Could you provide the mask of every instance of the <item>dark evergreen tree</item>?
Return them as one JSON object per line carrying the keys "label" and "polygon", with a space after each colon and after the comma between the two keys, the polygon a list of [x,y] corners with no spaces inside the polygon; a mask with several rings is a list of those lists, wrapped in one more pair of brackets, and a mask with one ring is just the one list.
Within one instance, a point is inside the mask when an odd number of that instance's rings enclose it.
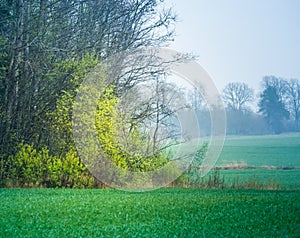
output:
{"label": "dark evergreen tree", "polygon": [[262,113],[266,120],[268,124],[273,130],[276,134],[280,134],[283,130],[283,123],[284,119],[288,119],[289,117],[289,112],[286,110],[285,105],[281,100],[276,88],[268,85],[260,96],[259,108],[259,112]]}

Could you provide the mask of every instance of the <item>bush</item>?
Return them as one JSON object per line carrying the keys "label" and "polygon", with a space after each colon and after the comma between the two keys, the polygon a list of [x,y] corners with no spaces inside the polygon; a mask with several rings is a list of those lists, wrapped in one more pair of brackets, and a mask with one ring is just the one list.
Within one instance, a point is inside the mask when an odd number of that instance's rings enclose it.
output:
{"label": "bush", "polygon": [[42,154],[37,152],[31,145],[21,143],[19,146],[18,152],[13,156],[9,156],[8,163],[8,178],[15,182],[16,184],[20,184],[20,186],[37,186],[41,185],[42,178],[43,172],[43,159]]}
{"label": "bush", "polygon": [[[38,151],[31,145],[23,143],[19,145],[18,151],[14,156],[10,156],[7,162],[7,167],[6,165],[7,172],[5,176],[7,185],[6,186],[36,187],[53,187],[84,188],[88,187],[89,188],[93,187],[94,179],[89,173],[86,168],[81,162],[77,154],[74,149],[70,149],[63,158],[49,155],[49,150],[45,147]],[[4,167],[1,160],[0,169]],[[5,175],[0,174],[3,178]]]}
{"label": "bush", "polygon": [[74,149],[71,149],[66,155],[64,160],[62,161],[61,166],[61,177],[62,187],[82,188],[87,187],[92,187],[93,183],[93,178],[89,175],[88,175],[86,167],[82,164],[77,154]]}

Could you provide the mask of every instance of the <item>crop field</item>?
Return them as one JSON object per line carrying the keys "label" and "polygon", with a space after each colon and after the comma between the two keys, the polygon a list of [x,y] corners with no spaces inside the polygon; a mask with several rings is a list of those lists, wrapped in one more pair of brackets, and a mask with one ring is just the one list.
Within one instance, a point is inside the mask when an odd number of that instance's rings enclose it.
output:
{"label": "crop field", "polygon": [[[165,188],[152,191],[137,193],[106,189],[102,190],[50,189],[0,189],[0,237],[300,237],[300,134],[291,135],[266,136],[228,137],[217,165],[220,169],[220,177],[225,179],[225,184],[249,184],[249,188],[261,188],[256,184],[274,184],[279,186],[263,187],[262,190],[245,189],[247,185],[240,189],[205,189]],[[242,169],[233,167],[237,165],[245,165]],[[215,172],[211,171],[205,180]],[[224,170],[224,165],[231,167]]]}
{"label": "crop field", "polygon": [[220,165],[235,161],[240,162],[246,162],[248,166],[268,166],[283,167],[300,168],[300,136],[299,132],[294,134],[273,135],[263,136],[238,136],[227,137],[221,154],[217,164]]}
{"label": "crop field", "polygon": [[[237,183],[242,185],[248,183],[250,187],[258,188],[260,183],[263,186],[262,189],[275,189],[300,190],[300,170],[276,170],[254,169],[241,169],[239,170],[221,170],[220,173],[221,177],[225,179],[225,183],[230,187],[232,184]],[[254,184],[257,183],[257,185]]]}
{"label": "crop field", "polygon": [[252,183],[256,182],[264,184],[277,184],[280,189],[300,189],[300,133],[295,133],[293,134],[257,136],[231,136],[227,137],[221,154],[216,164],[219,168],[227,167],[227,169],[221,169],[220,172],[221,176],[224,176],[226,184],[231,184],[235,181],[241,184],[246,183]]}
{"label": "crop field", "polygon": [[300,237],[300,191],[268,191],[246,190],[213,190],[165,188],[148,192],[138,193],[110,190],[30,189],[0,189],[0,196],[1,209],[0,214],[0,237]]}

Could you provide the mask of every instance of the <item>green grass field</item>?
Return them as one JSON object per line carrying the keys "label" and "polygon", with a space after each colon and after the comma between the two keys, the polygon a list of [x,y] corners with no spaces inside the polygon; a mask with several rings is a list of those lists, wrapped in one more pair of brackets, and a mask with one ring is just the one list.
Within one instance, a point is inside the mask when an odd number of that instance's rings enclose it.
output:
{"label": "green grass field", "polygon": [[227,137],[221,154],[218,160],[217,164],[220,165],[231,162],[235,161],[240,162],[244,161],[250,166],[261,166],[290,167],[300,168],[300,136],[299,132],[294,134],[273,135],[263,136],[232,136]]}
{"label": "green grass field", "polygon": [[144,193],[132,193],[114,190],[87,190],[41,189],[0,189],[0,196],[1,211],[0,216],[0,237],[300,237],[300,191],[266,191],[244,190],[205,190],[168,188]]}
{"label": "green grass field", "polygon": [[[251,169],[243,169],[221,170],[220,175],[225,177],[227,185],[236,181],[242,184],[247,182],[270,183],[277,183],[281,186],[279,190],[194,189],[174,188],[166,188],[144,193],[137,193],[114,190],[29,189],[0,189],[0,237],[300,237],[300,134],[291,134],[275,136],[228,137],[221,155],[217,163],[218,166],[235,162],[245,162]],[[265,169],[273,166],[277,169]],[[294,168],[285,170],[279,168]]]}
{"label": "green grass field", "polygon": [[221,154],[216,164],[218,166],[226,165],[237,162],[238,164],[245,163],[248,167],[252,167],[252,169],[245,169],[221,170],[220,173],[224,177],[227,184],[232,184],[233,181],[237,181],[242,184],[244,183],[257,181],[258,183],[267,184],[278,184],[281,189],[300,189],[300,133],[295,133],[293,134],[274,135],[256,136],[231,136],[227,137]]}

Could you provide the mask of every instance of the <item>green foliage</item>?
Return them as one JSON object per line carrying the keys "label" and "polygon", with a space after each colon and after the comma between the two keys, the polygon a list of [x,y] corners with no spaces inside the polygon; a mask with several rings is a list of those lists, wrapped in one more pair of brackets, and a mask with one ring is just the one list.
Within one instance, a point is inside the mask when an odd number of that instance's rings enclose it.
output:
{"label": "green foliage", "polygon": [[74,149],[73,151],[72,148],[66,155],[66,156],[62,162],[61,175],[62,179],[62,186],[65,187],[79,188],[88,187],[92,187],[93,183],[93,179],[91,177],[87,172],[86,168],[84,166],[81,162],[77,154]]}
{"label": "green foliage", "polygon": [[14,156],[9,156],[9,168],[10,166],[9,173],[10,171],[9,177],[18,182],[22,186],[39,186],[41,182],[43,173],[43,164],[45,159],[43,151],[40,153],[35,150],[31,145],[24,144],[20,144],[18,151]]}
{"label": "green foliage", "polygon": [[4,189],[0,190],[1,215],[0,220],[0,234],[4,237],[138,237],[299,237],[300,211],[300,191],[282,191],[228,190],[174,189],[169,188],[143,193],[131,193],[114,190],[81,190],[35,189]]}
{"label": "green foliage", "polygon": [[[107,157],[118,166],[123,169],[133,171],[149,171],[160,167],[168,162],[168,158],[161,153],[153,155],[147,156],[140,152],[140,148],[145,146],[142,135],[137,126],[131,127],[130,132],[126,137],[126,141],[122,140],[119,134],[129,128],[130,124],[123,112],[118,109],[119,98],[117,97],[113,86],[108,86],[99,99],[88,97],[91,93],[90,90],[98,90],[94,88],[90,88],[85,85],[81,85],[81,93],[84,92],[85,102],[89,104],[80,109],[80,123],[85,123],[87,127],[80,125],[76,128],[89,128],[87,130],[96,130],[100,144]],[[51,152],[60,157],[68,158],[67,151],[74,147],[74,141],[72,131],[72,116],[75,97],[79,86],[83,81],[88,72],[99,63],[91,54],[77,61],[67,60],[57,65],[56,69],[54,69],[54,75],[63,74],[67,77],[68,84],[66,89],[62,90],[56,102],[56,106],[52,113],[48,113],[51,133]],[[90,121],[91,119],[86,115],[89,113],[84,113],[88,108],[93,107],[93,101],[97,101],[98,108],[95,117],[96,120]],[[97,74],[98,85],[105,85],[105,71]],[[87,148],[87,155],[93,153],[92,148]],[[55,186],[70,186],[63,183]],[[83,134],[88,136],[88,131],[84,131]],[[85,161],[91,165],[92,161]],[[98,64],[99,70],[102,66]],[[92,127],[95,123],[96,128]]]}
{"label": "green foliage", "polygon": [[99,64],[99,60],[97,58],[94,54],[87,54],[81,57],[71,57],[57,63],[54,68],[49,75],[49,81],[57,81],[57,79],[64,79],[61,83],[63,87],[60,87],[62,93],[69,92],[73,97],[76,93],[78,88],[85,78],[88,73],[95,67]]}
{"label": "green foliage", "polygon": [[[0,7],[0,142],[0,154],[7,159],[9,155],[15,154],[16,145],[23,140],[40,148],[46,146],[58,156],[68,150],[60,151],[65,146],[60,144],[61,138],[55,138],[64,134],[65,130],[55,134],[52,129],[54,119],[48,115],[66,105],[65,97],[74,96],[85,75],[98,63],[98,59],[105,59],[125,50],[137,49],[146,46],[155,46],[164,45],[172,39],[173,32],[172,28],[175,17],[170,10],[163,10],[163,1],[149,0],[143,4],[126,0],[114,1],[94,1],[90,0],[79,3],[75,1],[57,1],[41,0],[24,1],[0,0]],[[57,113],[58,117],[71,112],[63,110]],[[57,143],[60,148],[55,148]]]}
{"label": "green foliage", "polygon": [[73,98],[72,97],[67,91],[64,91],[62,96],[57,100],[56,104],[56,108],[53,112],[49,113],[49,117],[50,117],[52,122],[51,125],[51,130],[53,134],[52,134],[55,139],[55,141],[53,141],[52,149],[59,154],[60,153],[65,153],[69,146],[73,145],[72,134],[72,127],[71,123],[72,109]]}
{"label": "green foliage", "polygon": [[72,110],[75,96],[78,91],[78,88],[85,78],[88,72],[89,72],[100,62],[92,55],[88,55],[78,60],[74,60],[68,59],[63,61],[56,65],[55,70],[53,68],[52,75],[48,76],[51,78],[53,75],[53,81],[57,82],[57,78],[65,78],[63,82],[65,82],[63,86],[64,89],[60,91],[58,96],[56,102],[54,110],[47,113],[48,121],[48,127],[51,135],[50,146],[52,152],[58,155],[65,155],[66,153],[74,144],[72,132]]}
{"label": "green foliage", "polygon": [[93,187],[94,179],[88,172],[85,166],[81,162],[76,152],[72,149],[67,152],[65,158],[50,157],[46,164],[47,170],[46,185],[49,187],[55,187],[76,188],[89,188]]}
{"label": "green foliage", "polygon": [[[164,45],[172,39],[173,31],[173,23],[176,18],[170,9],[164,9],[163,1],[149,0],[142,3],[125,0],[115,1],[85,1],[81,3],[74,1],[52,1],[42,0],[22,1],[0,0],[0,142],[0,180],[9,175],[11,179],[15,178],[23,186],[40,186],[40,177],[46,173],[40,170],[40,163],[50,163],[54,166],[46,176],[53,177],[55,181],[49,181],[50,186],[77,186],[76,179],[71,176],[78,177],[77,171],[83,170],[78,164],[77,156],[73,154],[74,146],[71,127],[72,110],[74,99],[80,85],[86,76],[101,60],[106,59],[125,50],[137,49],[146,46],[157,46]],[[132,170],[144,169],[150,167],[143,162],[142,157],[138,157],[124,162],[134,164]],[[60,169],[68,182],[60,182]],[[21,141],[26,141],[29,145],[16,148]],[[43,149],[48,147],[50,156],[42,154]],[[141,80],[147,74],[141,67]],[[72,170],[69,165],[74,163],[77,167]],[[125,88],[118,88],[120,92]],[[118,155],[114,154],[119,162]]]}
{"label": "green foliage", "polygon": [[0,156],[0,187],[5,187],[5,183],[7,171],[6,166],[5,160],[3,159],[1,155]]}
{"label": "green foliage", "polygon": [[12,183],[6,186],[37,187],[61,187],[77,188],[93,187],[93,178],[81,162],[77,154],[74,149],[70,149],[63,158],[50,155],[47,147],[37,151],[33,146],[23,143],[19,145],[18,151],[14,156],[10,156],[7,165],[9,168],[9,172],[6,176],[6,180]]}
{"label": "green foliage", "polygon": [[[123,112],[117,108],[120,100],[115,96],[113,87],[108,87],[98,101],[98,109],[96,115],[96,126],[98,138],[102,148],[108,157],[110,159],[118,166],[123,169],[138,172],[151,171],[161,167],[168,162],[169,158],[161,152],[149,155],[143,153],[143,150],[147,142],[144,140],[145,136],[139,130],[138,126],[130,124]],[[119,134],[125,132],[125,134],[121,135]]]}

